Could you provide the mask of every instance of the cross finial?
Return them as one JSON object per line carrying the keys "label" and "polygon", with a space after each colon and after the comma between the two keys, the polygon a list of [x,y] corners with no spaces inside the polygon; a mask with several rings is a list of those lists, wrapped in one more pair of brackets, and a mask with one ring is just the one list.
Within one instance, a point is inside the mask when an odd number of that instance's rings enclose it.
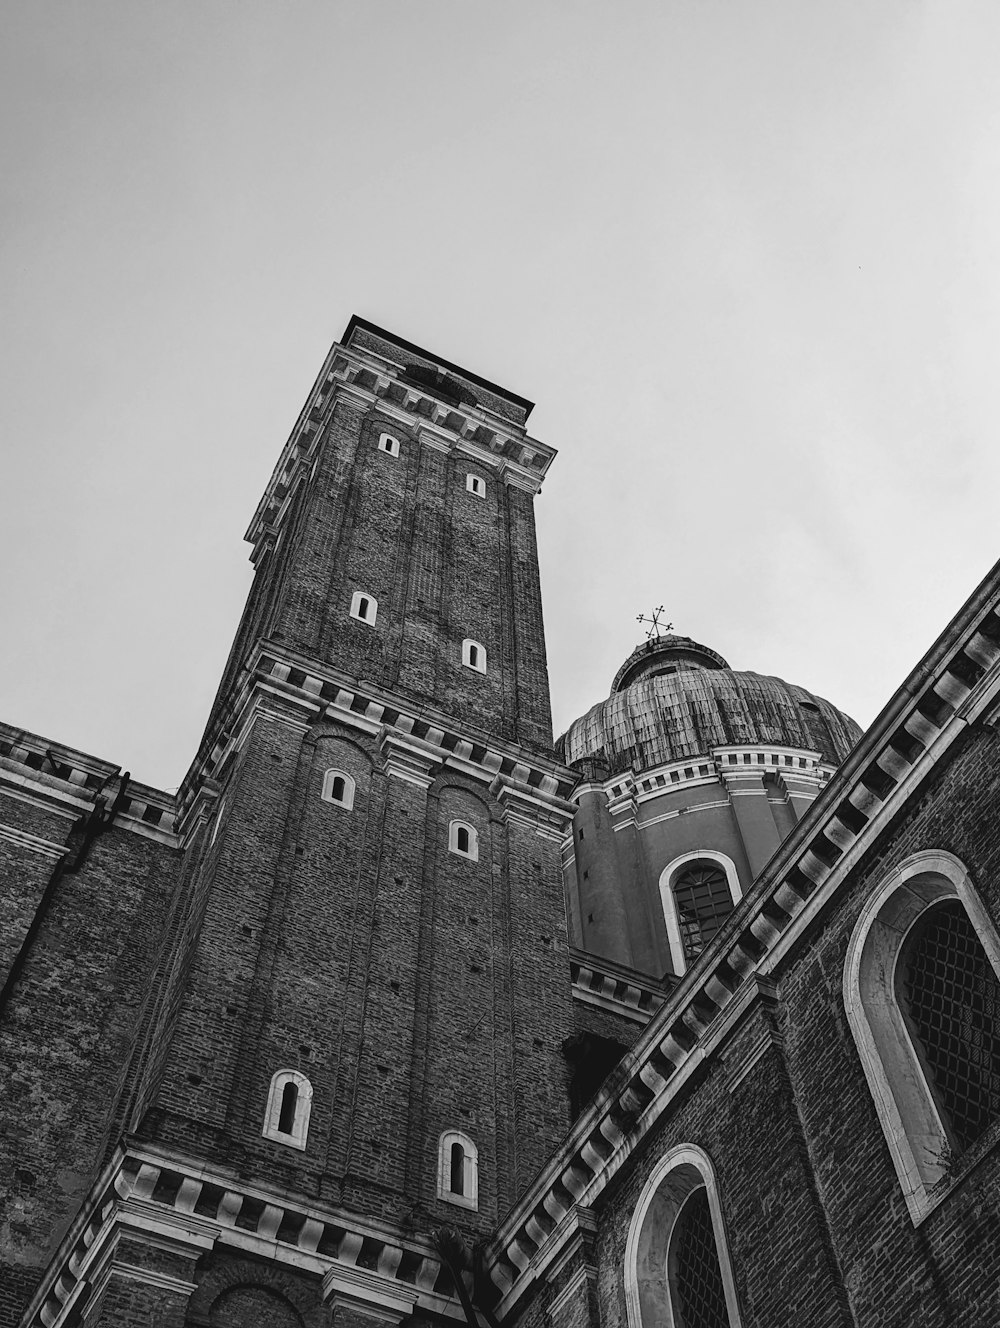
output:
{"label": "cross finial", "polygon": [[637,618],[637,622],[650,624],[646,634],[648,640],[653,640],[673,630],[673,622],[661,623],[661,617],[664,613],[664,606],[661,605],[653,610],[651,618],[640,614]]}

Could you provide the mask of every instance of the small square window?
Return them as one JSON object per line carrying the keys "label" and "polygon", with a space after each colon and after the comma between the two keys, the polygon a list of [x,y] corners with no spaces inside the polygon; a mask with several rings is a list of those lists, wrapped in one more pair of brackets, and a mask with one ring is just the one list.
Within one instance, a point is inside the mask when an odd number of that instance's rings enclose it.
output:
{"label": "small square window", "polygon": [[469,492],[484,499],[486,492],[485,482],[481,477],[471,474],[467,474],[466,487]]}
{"label": "small square window", "polygon": [[370,625],[374,625],[377,613],[378,603],[375,597],[366,592],[357,591],[353,594],[350,611],[351,616]]}
{"label": "small square window", "polygon": [[387,433],[382,433],[379,438],[378,449],[387,454],[394,457],[398,457],[400,453],[400,444],[397,438]]}

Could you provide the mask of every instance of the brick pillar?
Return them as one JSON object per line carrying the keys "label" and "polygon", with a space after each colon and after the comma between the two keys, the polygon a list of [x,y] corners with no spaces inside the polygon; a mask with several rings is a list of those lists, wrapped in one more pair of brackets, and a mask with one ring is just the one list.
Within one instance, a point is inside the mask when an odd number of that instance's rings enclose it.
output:
{"label": "brick pillar", "polygon": [[332,1310],[333,1328],[394,1328],[413,1313],[417,1294],[415,1288],[394,1282],[378,1274],[356,1267],[334,1268],[324,1276],[323,1283],[323,1300]]}
{"label": "brick pillar", "polygon": [[597,1219],[592,1209],[577,1205],[565,1220],[570,1232],[561,1252],[546,1270],[546,1284],[549,1292],[546,1308],[546,1328],[599,1328],[600,1316],[597,1295],[597,1267],[594,1247],[597,1233]]}
{"label": "brick pillar", "polygon": [[194,1269],[201,1250],[183,1251],[150,1246],[138,1239],[123,1235],[112,1247],[106,1263],[92,1278],[93,1294],[83,1309],[80,1321],[88,1328],[134,1328],[136,1324],[154,1325],[158,1328],[183,1328],[191,1294],[196,1288]]}

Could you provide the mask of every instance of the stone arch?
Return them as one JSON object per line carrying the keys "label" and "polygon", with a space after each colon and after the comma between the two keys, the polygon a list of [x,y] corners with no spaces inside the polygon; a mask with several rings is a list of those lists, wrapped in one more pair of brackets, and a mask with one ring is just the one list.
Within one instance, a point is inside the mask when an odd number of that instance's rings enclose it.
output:
{"label": "stone arch", "polygon": [[960,903],[995,974],[1000,978],[1000,937],[961,860],[944,850],[924,850],[908,857],[891,872],[862,908],[848,946],[844,975],[844,1001],[849,1023],[890,1154],[912,1220],[916,1226],[943,1198],[954,1152],[947,1125],[928,1079],[920,1048],[899,1001],[897,986],[898,968],[908,938],[927,911],[948,900]]}
{"label": "stone arch", "polygon": [[260,1263],[248,1258],[232,1258],[212,1252],[199,1265],[197,1288],[190,1297],[185,1323],[186,1328],[330,1328],[331,1318],[328,1308],[323,1305],[320,1281],[292,1275],[271,1263]]}
{"label": "stone arch", "polygon": [[669,1282],[669,1256],[672,1236],[685,1203],[696,1190],[704,1189],[707,1196],[730,1328],[741,1328],[742,1324],[714,1168],[707,1154],[697,1146],[688,1144],[672,1148],[655,1166],[641,1193],[630,1223],[625,1252],[624,1283],[628,1328],[681,1328]]}

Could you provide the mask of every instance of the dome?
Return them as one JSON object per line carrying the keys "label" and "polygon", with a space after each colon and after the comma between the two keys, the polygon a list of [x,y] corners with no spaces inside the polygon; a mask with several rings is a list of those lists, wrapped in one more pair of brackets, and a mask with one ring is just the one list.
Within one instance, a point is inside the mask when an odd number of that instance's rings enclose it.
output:
{"label": "dome", "polygon": [[825,762],[839,765],[861,735],[861,728],[829,702],[779,678],[731,670],[717,653],[684,638],[661,638],[638,648],[619,670],[612,695],[575,721],[557,743],[562,757],[568,764],[594,757],[607,764],[610,774],[645,769],[711,752],[715,747],[763,744],[818,751]]}

